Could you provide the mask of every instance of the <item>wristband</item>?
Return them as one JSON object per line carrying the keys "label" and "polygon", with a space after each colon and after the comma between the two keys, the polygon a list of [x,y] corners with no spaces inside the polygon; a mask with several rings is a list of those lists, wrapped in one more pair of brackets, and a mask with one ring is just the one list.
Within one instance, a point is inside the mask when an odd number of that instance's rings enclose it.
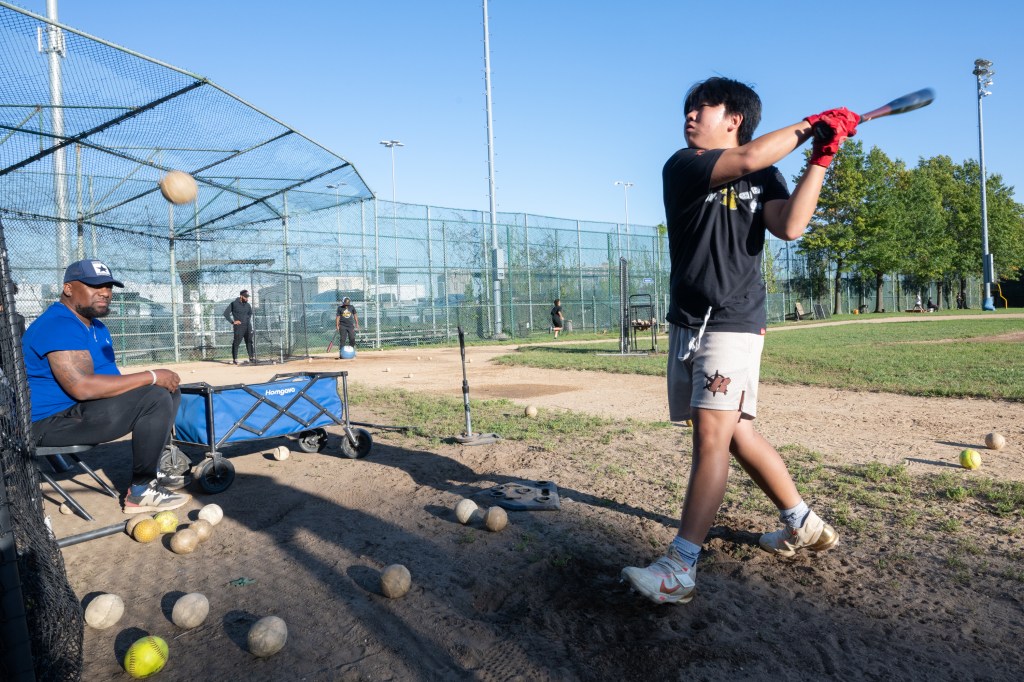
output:
{"label": "wristband", "polygon": [[155,385],[157,381],[157,376],[153,370],[147,370],[151,375],[152,376],[152,380],[150,385]]}

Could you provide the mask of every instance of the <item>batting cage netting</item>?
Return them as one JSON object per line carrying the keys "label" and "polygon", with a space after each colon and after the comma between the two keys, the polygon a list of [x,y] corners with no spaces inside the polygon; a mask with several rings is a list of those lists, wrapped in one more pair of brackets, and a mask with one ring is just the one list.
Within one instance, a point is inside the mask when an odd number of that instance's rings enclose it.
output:
{"label": "batting cage netting", "polygon": [[43,513],[40,479],[32,456],[29,396],[20,341],[24,321],[16,309],[3,225],[0,219],[0,280],[2,284],[0,315],[0,448],[0,560],[0,680],[79,680],[82,667],[83,619],[78,599],[68,582],[62,556]]}
{"label": "batting cage netting", "polygon": [[303,278],[299,275],[277,272],[253,270],[251,274],[251,284],[256,362],[273,361],[281,362],[310,356],[306,328],[307,322]]}

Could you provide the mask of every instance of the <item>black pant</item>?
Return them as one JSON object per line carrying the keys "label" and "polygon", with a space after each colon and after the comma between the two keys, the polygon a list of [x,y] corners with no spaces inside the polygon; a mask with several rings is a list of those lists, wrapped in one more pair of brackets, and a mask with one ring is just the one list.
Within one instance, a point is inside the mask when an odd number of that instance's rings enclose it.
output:
{"label": "black pant", "polygon": [[352,346],[354,349],[356,345],[356,340],[355,327],[342,324],[339,327],[340,338],[339,339],[339,354],[341,348],[346,345]]}
{"label": "black pant", "polygon": [[244,337],[249,360],[255,361],[253,338],[253,331],[251,323],[241,323],[233,326],[232,358],[237,362],[237,355],[240,344]]}
{"label": "black pant", "polygon": [[133,483],[147,483],[155,477],[159,458],[164,448],[168,444],[181,396],[179,391],[171,393],[162,387],[153,385],[136,389],[114,397],[81,402],[56,415],[32,423],[33,438],[37,446],[54,446],[103,443],[115,440],[127,434],[132,433],[133,471]]}

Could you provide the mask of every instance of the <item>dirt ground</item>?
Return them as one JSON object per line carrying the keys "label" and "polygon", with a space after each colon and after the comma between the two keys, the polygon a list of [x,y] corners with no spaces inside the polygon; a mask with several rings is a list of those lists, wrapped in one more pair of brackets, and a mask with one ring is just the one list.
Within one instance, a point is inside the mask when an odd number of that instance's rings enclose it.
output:
{"label": "dirt ground", "polygon": [[[488,360],[513,348],[469,347],[466,364],[473,399],[504,398],[550,411],[570,410],[633,422],[609,442],[568,444],[555,451],[543,443],[504,441],[487,446],[433,445],[388,429],[371,428],[375,445],[366,460],[339,458],[336,435],[321,454],[293,450],[288,461],[275,461],[267,452],[284,439],[246,443],[225,450],[238,474],[231,488],[215,496],[199,492],[179,516],[194,519],[199,506],[216,502],[226,514],[210,540],[191,555],[174,555],[167,541],[140,545],[121,533],[63,549],[71,585],[85,602],[102,591],[120,594],[128,608],[116,627],[85,631],[85,680],[127,679],[119,663],[131,642],[146,633],[161,636],[169,643],[170,659],[160,680],[875,680],[1024,679],[1019,643],[1024,631],[1024,579],[981,569],[967,583],[946,580],[942,533],[925,542],[902,543],[899,527],[878,535],[847,533],[836,550],[814,557],[779,560],[756,549],[757,534],[774,528],[771,518],[727,503],[704,546],[696,599],[686,606],[657,606],[628,591],[617,579],[624,565],[644,565],[661,554],[676,530],[679,498],[667,494],[662,482],[684,476],[689,463],[688,433],[678,428],[642,428],[666,417],[663,379],[497,366]],[[1024,482],[1024,404],[993,401],[936,399],[765,385],[760,393],[758,425],[768,440],[821,453],[826,468],[875,461],[906,464],[912,474],[944,472]],[[461,397],[461,365],[457,348],[363,352],[348,362],[325,356],[282,366],[178,365],[183,382],[258,383],[278,372],[348,369],[352,383]],[[457,501],[501,483],[553,481],[561,494],[561,510],[509,512],[509,528],[493,534],[476,522],[460,526],[451,509]],[[48,487],[46,508],[58,538],[125,521],[118,505],[79,475],[68,487],[97,519],[91,523],[59,513]],[[966,507],[962,522],[984,549],[1024,561],[1021,535]],[[256,618],[278,615],[289,624],[288,645],[274,657],[259,660],[246,651],[246,633]],[[177,596],[198,591],[208,596],[212,608],[204,626],[184,632],[170,622],[170,611]],[[129,477],[127,442],[98,447],[85,458],[121,489]],[[955,465],[962,447],[982,447],[985,432],[1003,432],[1009,444],[1002,452],[983,450],[984,468],[969,473]],[[379,574],[393,562],[409,567],[414,581],[409,595],[392,601],[380,593]],[[392,414],[352,412],[354,421],[389,425]],[[892,569],[896,556],[919,556],[919,562]]]}

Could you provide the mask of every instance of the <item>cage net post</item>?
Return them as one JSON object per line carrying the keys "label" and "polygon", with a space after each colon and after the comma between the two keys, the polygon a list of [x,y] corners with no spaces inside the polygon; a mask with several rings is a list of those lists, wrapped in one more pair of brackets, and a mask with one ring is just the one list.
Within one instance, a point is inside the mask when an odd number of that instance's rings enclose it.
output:
{"label": "cage net post", "polygon": [[630,353],[630,340],[629,317],[628,301],[629,293],[628,270],[628,262],[626,258],[620,256],[619,265],[619,313],[620,353],[625,354]]}
{"label": "cage net post", "polygon": [[68,583],[63,558],[43,514],[40,480],[31,452],[29,398],[16,311],[3,224],[0,220],[0,281],[2,285],[2,309],[0,315],[0,462],[0,586],[0,679],[78,680],[82,670],[83,619],[78,599]]}

